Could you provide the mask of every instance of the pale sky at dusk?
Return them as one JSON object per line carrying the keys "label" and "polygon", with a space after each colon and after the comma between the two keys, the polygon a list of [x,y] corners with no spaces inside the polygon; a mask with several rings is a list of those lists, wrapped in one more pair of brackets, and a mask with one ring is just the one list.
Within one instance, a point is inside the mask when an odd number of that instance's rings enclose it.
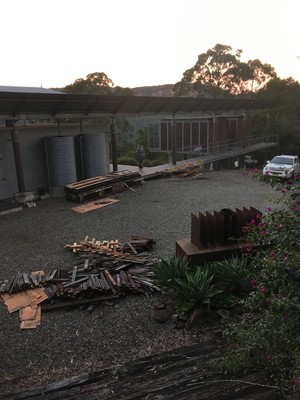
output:
{"label": "pale sky at dusk", "polygon": [[0,26],[1,48],[0,85],[23,86],[63,87],[92,72],[103,72],[113,81],[115,86],[132,87],[167,84],[180,81],[185,70],[192,67],[196,63],[198,55],[219,44],[231,46],[234,50],[243,49],[241,60],[258,59],[263,63],[272,64],[280,78],[292,77],[300,82],[300,0],[254,0],[250,1],[236,0],[39,0],[1,0],[0,5],[1,22]]}

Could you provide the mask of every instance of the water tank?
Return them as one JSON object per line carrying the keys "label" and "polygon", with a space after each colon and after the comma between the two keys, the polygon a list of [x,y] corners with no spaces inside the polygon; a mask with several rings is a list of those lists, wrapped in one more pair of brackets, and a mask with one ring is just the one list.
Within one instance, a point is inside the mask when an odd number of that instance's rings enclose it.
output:
{"label": "water tank", "polygon": [[75,151],[74,136],[52,136],[45,139],[45,144],[47,161],[49,184],[49,193],[56,195],[64,195],[64,186],[77,181],[76,162]]}
{"label": "water tank", "polygon": [[88,133],[81,135],[81,145],[82,163],[83,175],[84,179],[86,179],[101,175],[106,175],[109,171],[109,160],[108,143],[107,138],[105,133]]}

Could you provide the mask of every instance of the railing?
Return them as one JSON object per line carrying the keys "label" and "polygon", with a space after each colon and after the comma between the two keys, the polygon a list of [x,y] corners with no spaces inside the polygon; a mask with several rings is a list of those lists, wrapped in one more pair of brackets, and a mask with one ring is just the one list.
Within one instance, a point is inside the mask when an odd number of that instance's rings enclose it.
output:
{"label": "railing", "polygon": [[218,141],[215,146],[199,146],[181,147],[176,149],[176,153],[180,154],[187,154],[191,156],[193,155],[196,157],[203,155],[223,153],[229,151],[237,150],[251,147],[256,145],[269,143],[272,144],[278,144],[278,134],[274,134],[272,135],[252,136],[244,140],[239,141],[229,140]]}
{"label": "railing", "polygon": [[[205,146],[197,145],[199,146],[181,147],[176,149],[175,158],[179,161],[176,156],[176,154],[184,158],[184,160],[188,159],[199,158],[205,163],[209,163],[232,157],[236,157],[240,155],[250,153],[259,150],[278,145],[278,134],[268,134],[270,135],[251,136],[243,140],[237,141],[226,139],[228,140],[218,141],[215,146]],[[169,163],[172,163],[173,150],[162,150],[149,148],[150,151],[168,153],[169,157]]]}

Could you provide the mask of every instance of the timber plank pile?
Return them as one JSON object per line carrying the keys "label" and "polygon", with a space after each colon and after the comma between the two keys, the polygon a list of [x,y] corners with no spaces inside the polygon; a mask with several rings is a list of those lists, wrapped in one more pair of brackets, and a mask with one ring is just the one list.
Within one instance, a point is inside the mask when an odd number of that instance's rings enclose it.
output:
{"label": "timber plank pile", "polygon": [[278,400],[282,397],[277,387],[268,385],[268,377],[264,371],[254,371],[246,375],[237,377],[215,373],[212,367],[220,358],[225,346],[217,338],[203,343],[187,347],[183,347],[132,361],[126,364],[115,366],[69,378],[40,387],[14,394],[13,399],[17,400],[34,398],[43,400],[80,399],[90,400],[95,399],[107,399],[111,400],[128,399],[149,399],[205,400],[209,399],[220,400],[238,400],[242,399],[263,400]]}
{"label": "timber plank pile", "polygon": [[181,165],[177,165],[173,167],[167,168],[162,171],[163,175],[165,178],[169,177],[173,178],[175,176],[179,178],[187,178],[198,177],[203,175],[203,173],[201,173],[199,169],[204,165],[203,161],[199,160],[197,161],[191,162]]}
{"label": "timber plank pile", "polygon": [[127,190],[127,189],[141,185],[143,181],[140,172],[133,172],[126,170],[119,171],[115,171],[108,174],[91,178],[68,184],[64,188],[67,200],[68,200],[80,203],[84,201],[104,197]]}
{"label": "timber plank pile", "polygon": [[[143,294],[150,292],[157,292],[161,289],[154,283],[152,266],[158,259],[150,253],[155,243],[154,239],[133,236],[128,241],[121,243],[117,240],[107,240],[99,241],[94,238],[90,241],[87,235],[84,240],[74,243],[65,245],[65,249],[72,251],[75,257],[71,265],[67,269],[55,268],[48,271],[42,270],[30,272],[19,272],[10,279],[0,282],[0,293],[10,312],[20,311],[20,318],[24,313],[30,316],[30,320],[23,324],[24,329],[34,328],[40,324],[40,316],[41,310],[53,310],[61,308],[84,306],[110,299],[114,299],[129,294]],[[35,311],[34,317],[31,313],[33,307]]]}

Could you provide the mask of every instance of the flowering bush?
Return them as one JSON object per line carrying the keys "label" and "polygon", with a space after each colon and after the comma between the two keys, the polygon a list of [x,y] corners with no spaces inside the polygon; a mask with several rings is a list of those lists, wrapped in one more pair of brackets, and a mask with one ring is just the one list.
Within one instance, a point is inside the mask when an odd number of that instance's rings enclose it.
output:
{"label": "flowering bush", "polygon": [[274,208],[268,208],[263,214],[258,216],[258,222],[253,222],[245,227],[247,241],[264,245],[257,251],[247,251],[247,255],[250,259],[251,276],[250,281],[252,289],[248,296],[242,300],[245,313],[239,321],[227,324],[224,331],[225,336],[230,344],[223,363],[223,371],[233,371],[248,370],[261,367],[267,369],[272,377],[283,391],[291,391],[300,385],[300,184],[299,177],[284,181],[269,180],[256,174],[260,178],[270,184],[283,195]]}

